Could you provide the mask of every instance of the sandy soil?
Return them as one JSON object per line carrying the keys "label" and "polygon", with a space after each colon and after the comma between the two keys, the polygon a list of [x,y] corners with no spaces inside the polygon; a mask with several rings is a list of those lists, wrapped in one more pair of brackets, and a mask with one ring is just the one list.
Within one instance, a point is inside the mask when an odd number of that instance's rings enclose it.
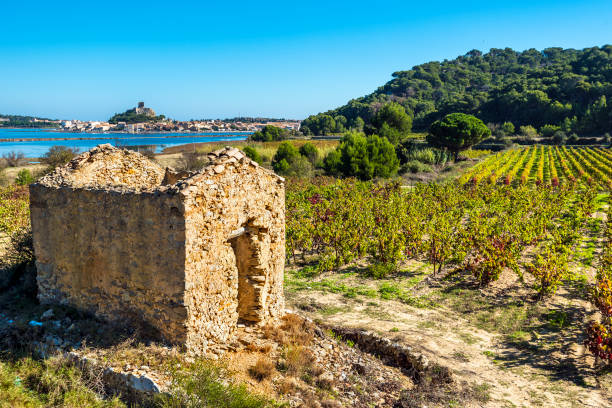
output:
{"label": "sandy soil", "polygon": [[[460,284],[433,279],[428,276],[422,264],[413,263],[407,266],[409,272],[382,282],[362,277],[359,273],[329,274],[310,279],[288,279],[287,286],[288,305],[326,323],[369,329],[416,348],[431,359],[452,369],[459,379],[478,384],[489,393],[490,401],[480,406],[493,407],[603,407],[612,406],[608,375],[598,375],[593,367],[594,361],[582,344],[583,322],[593,313],[589,303],[577,295],[574,287],[563,289],[543,306],[529,300],[533,292],[509,272],[491,288],[484,291],[471,287],[463,288]],[[397,285],[416,299],[435,299],[435,304],[415,307],[397,299],[382,299],[381,288],[385,285]],[[534,315],[529,321],[529,330],[513,322],[523,319],[525,313]],[[377,295],[352,296],[350,288],[357,288],[364,294],[369,287]],[[336,284],[319,286],[316,282],[331,282]],[[523,306],[513,307],[517,302]]]}

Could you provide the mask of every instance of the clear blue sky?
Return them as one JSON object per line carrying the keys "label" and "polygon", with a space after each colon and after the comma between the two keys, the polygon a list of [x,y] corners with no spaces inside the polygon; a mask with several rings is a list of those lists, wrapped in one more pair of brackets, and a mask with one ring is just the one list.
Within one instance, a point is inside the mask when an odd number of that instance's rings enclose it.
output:
{"label": "clear blue sky", "polygon": [[367,94],[391,79],[390,73],[432,60],[452,59],[470,50],[511,47],[518,50],[550,47],[581,48],[612,43],[612,5],[609,0],[483,1],[316,1],[233,2],[229,1],[106,1],[55,1],[3,2],[0,29],[0,113],[98,120],[131,107],[140,99],[158,111],[176,119],[245,116],[261,116],[299,118],[344,104],[349,99]]}

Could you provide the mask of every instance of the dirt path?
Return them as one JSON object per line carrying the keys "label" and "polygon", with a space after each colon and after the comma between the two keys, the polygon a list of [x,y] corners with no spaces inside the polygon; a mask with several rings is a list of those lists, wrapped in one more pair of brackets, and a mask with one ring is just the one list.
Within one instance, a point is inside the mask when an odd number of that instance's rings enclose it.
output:
{"label": "dirt path", "polygon": [[[460,380],[467,381],[489,395],[490,402],[478,406],[495,407],[612,407],[609,391],[602,389],[592,365],[594,361],[582,345],[582,323],[591,314],[588,303],[577,297],[572,285],[568,290],[562,290],[544,306],[518,300],[524,297],[525,288],[514,281],[500,283],[504,288],[492,288],[488,294],[475,289],[458,289],[449,284],[428,284],[426,276],[411,288],[419,276],[397,277],[387,282],[376,281],[351,274],[347,276],[330,275],[287,282],[288,305],[326,323],[342,326],[366,328],[416,348],[433,360],[452,369]],[[393,286],[400,287],[404,294],[400,299],[385,299]],[[435,299],[435,305],[422,305]],[[413,297],[407,298],[405,293],[411,293]],[[431,286],[442,286],[432,291]],[[354,296],[355,291],[365,294]]]}

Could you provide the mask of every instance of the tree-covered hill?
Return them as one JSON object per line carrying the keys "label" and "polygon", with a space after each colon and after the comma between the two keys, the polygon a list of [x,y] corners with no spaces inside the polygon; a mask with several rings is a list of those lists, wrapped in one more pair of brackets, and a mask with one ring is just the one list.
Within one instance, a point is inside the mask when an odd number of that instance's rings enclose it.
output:
{"label": "tree-covered hill", "polygon": [[128,124],[134,123],[157,122],[165,120],[165,115],[160,115],[156,116],[143,113],[136,113],[136,109],[130,109],[122,113],[117,113],[110,118],[108,122],[112,124],[116,124],[120,122],[124,122]]}
{"label": "tree-covered hill", "polygon": [[40,118],[31,116],[15,115],[6,115],[0,114],[0,118],[6,119],[1,121],[0,122],[0,127],[32,128],[54,128],[60,125],[54,120],[46,118]]}
{"label": "tree-covered hill", "polygon": [[475,49],[453,60],[430,62],[416,66],[409,70],[392,73],[393,79],[369,95],[349,101],[346,105],[330,111],[309,117],[302,124],[302,130],[306,133],[323,134],[340,133],[348,129],[358,129],[369,124],[377,110],[387,102],[392,101],[399,103],[414,117],[413,130],[426,130],[431,123],[452,112],[461,112],[475,115],[487,123],[511,122],[517,127],[530,124],[538,129],[545,125],[559,126],[564,132],[575,132],[581,135],[600,135],[612,129],[612,44],[580,50],[556,48],[548,48],[542,51],[532,49],[520,52],[509,49],[492,49],[486,54]]}

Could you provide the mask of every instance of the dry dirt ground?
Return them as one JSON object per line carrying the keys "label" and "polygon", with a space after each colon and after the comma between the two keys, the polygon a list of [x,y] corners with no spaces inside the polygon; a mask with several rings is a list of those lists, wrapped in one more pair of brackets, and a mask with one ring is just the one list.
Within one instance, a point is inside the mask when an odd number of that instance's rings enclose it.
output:
{"label": "dry dirt ground", "polygon": [[[314,320],[334,325],[366,328],[413,347],[434,361],[451,369],[459,379],[477,385],[488,395],[489,401],[476,403],[472,406],[497,407],[612,407],[612,375],[595,365],[595,361],[582,344],[584,323],[592,316],[593,310],[586,299],[586,287],[593,277],[593,268],[577,263],[573,266],[577,275],[549,300],[536,302],[528,281],[522,282],[509,271],[492,286],[482,290],[464,277],[445,279],[430,276],[430,267],[420,262],[409,262],[397,275],[378,281],[366,276],[365,268],[355,267],[311,277],[307,269],[288,271],[286,281],[286,294],[289,306],[308,314]],[[586,239],[577,252],[587,264],[597,258],[591,244]]]}

